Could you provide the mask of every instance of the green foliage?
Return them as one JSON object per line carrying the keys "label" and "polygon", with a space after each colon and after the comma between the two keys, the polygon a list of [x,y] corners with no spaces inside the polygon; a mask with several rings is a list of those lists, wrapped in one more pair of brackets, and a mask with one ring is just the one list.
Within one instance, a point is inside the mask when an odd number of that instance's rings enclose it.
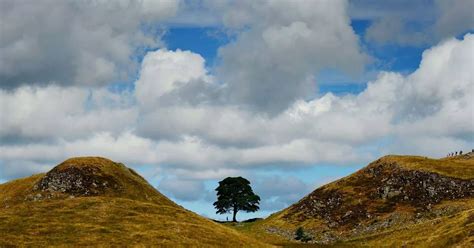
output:
{"label": "green foliage", "polygon": [[214,207],[217,209],[216,213],[220,214],[224,214],[233,211],[233,221],[236,222],[236,215],[238,211],[253,212],[258,211],[259,207],[260,197],[254,193],[250,185],[250,183],[247,179],[240,177],[228,177],[223,180],[219,182],[219,186],[216,188],[217,194],[217,201],[213,203]]}
{"label": "green foliage", "polygon": [[313,239],[312,238],[312,237],[305,233],[303,228],[301,227],[299,227],[295,232],[295,239],[298,240],[299,240],[306,243],[307,242]]}
{"label": "green foliage", "polygon": [[303,237],[305,233],[304,232],[303,228],[301,227],[300,227],[296,230],[295,235],[295,239],[297,240],[301,240]]}
{"label": "green foliage", "polygon": [[312,240],[312,237],[308,235],[304,235],[301,240],[301,241],[306,243]]}

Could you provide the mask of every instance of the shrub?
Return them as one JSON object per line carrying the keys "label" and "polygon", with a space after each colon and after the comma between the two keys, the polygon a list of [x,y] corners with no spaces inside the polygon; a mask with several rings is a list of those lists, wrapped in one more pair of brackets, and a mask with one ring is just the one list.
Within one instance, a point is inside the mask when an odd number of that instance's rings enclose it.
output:
{"label": "shrub", "polygon": [[295,232],[295,239],[298,240],[299,240],[306,243],[307,242],[312,240],[312,237],[304,232],[304,229],[301,227],[299,227]]}

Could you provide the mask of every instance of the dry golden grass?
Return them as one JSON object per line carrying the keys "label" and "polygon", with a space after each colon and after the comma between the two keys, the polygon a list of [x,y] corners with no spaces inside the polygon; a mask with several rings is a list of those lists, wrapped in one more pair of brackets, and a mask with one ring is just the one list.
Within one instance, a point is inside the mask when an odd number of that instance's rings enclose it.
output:
{"label": "dry golden grass", "polygon": [[356,247],[428,247],[432,248],[437,247],[441,248],[450,247],[474,247],[474,209],[469,209],[453,215],[438,218],[417,224],[408,225],[401,228],[396,228],[392,229],[372,235],[358,238],[353,240],[347,241],[346,244]]}
{"label": "dry golden grass", "polygon": [[[474,198],[465,198],[454,200],[445,200],[432,206],[433,213],[442,208],[449,209],[442,217],[423,217],[417,225],[412,221],[396,223],[386,228],[379,229],[367,236],[363,234],[352,236],[358,238],[347,241],[340,241],[330,244],[329,247],[401,247],[405,244],[409,247],[474,247],[473,239],[474,235]],[[466,180],[474,180],[474,157],[459,156],[455,158],[433,159],[416,156],[397,156],[392,155],[383,157],[369,166],[387,165],[394,164],[406,170],[422,171],[436,173],[444,176]],[[293,231],[302,226],[307,230],[315,230],[317,234],[322,232],[331,231],[342,234],[342,240],[346,239],[345,233],[349,230],[343,228],[335,229],[328,228],[326,223],[321,218],[311,217],[300,218],[304,213],[295,212],[291,207],[273,214],[267,218],[248,227],[244,232],[251,236],[257,234],[261,236],[270,235],[264,240],[277,240],[264,230],[272,227],[285,231]],[[380,205],[378,201],[384,202],[384,200],[369,199],[363,192],[364,186],[368,190],[381,185],[373,185],[373,182],[363,180],[371,179],[363,176],[364,169],[353,174],[321,187],[325,190],[337,190],[343,193],[345,204],[352,201],[365,203],[364,207],[368,209]],[[388,220],[393,212],[403,217],[413,221],[417,209],[412,206],[404,204],[396,204],[393,209],[389,210],[385,213],[380,213],[378,221]],[[294,242],[287,240],[287,246],[294,246]],[[284,244],[284,241],[277,241],[273,244]],[[364,225],[371,224],[367,221],[359,223]]]}
{"label": "dry golden grass", "polygon": [[[259,247],[272,246],[295,247],[305,246],[318,247],[400,247],[405,245],[409,247],[474,247],[474,199],[448,200],[433,206],[434,210],[446,207],[459,210],[441,217],[424,219],[417,223],[397,224],[370,234],[362,234],[354,238],[326,245],[318,244],[304,244],[267,232],[268,227],[276,227],[292,232],[301,225],[307,229],[320,227],[325,225],[321,220],[312,218],[299,221],[282,218],[288,214],[288,208],[272,215],[266,219],[251,223],[232,223],[218,224],[197,215],[175,204],[157,191],[135,172],[120,164],[103,158],[87,157],[67,160],[58,166],[56,170],[66,170],[70,167],[84,168],[95,167],[102,178],[111,178],[120,185],[119,189],[109,189],[99,195],[86,197],[77,196],[73,198],[63,193],[58,193],[51,199],[32,200],[31,197],[43,192],[33,191],[33,186],[46,175],[41,174],[0,184],[0,247],[13,245],[22,246],[139,246],[196,247]],[[434,172],[446,176],[463,179],[474,179],[474,158],[466,159],[461,157],[436,160],[418,156],[386,156],[380,159],[384,163],[395,163],[404,169]],[[354,177],[362,172],[354,174],[324,186],[328,189],[336,188],[345,192],[354,192]],[[393,211],[412,213],[412,208],[400,206]]]}
{"label": "dry golden grass", "polygon": [[18,203],[23,201],[27,195],[32,193],[32,189],[35,183],[41,179],[45,174],[38,174],[30,177],[13,180],[0,185],[0,208]]}
{"label": "dry golden grass", "polygon": [[395,162],[404,168],[412,170],[417,170],[437,173],[441,175],[457,178],[464,179],[474,179],[474,157],[468,159],[461,156],[454,157],[441,159],[434,159],[425,157],[415,156],[403,156],[389,155],[391,156],[386,156],[380,159],[390,162]]}
{"label": "dry golden grass", "polygon": [[222,224],[226,226],[236,230],[246,235],[254,238],[260,241],[265,243],[270,244],[277,246],[288,246],[294,243],[282,237],[277,235],[271,234],[262,228],[261,222],[263,222],[266,220],[259,220],[255,222],[243,223],[235,223],[229,222]]}
{"label": "dry golden grass", "polygon": [[55,168],[59,170],[64,170],[71,166],[79,168],[88,167],[98,167],[97,173],[106,178],[112,178],[121,186],[116,190],[107,190],[104,194],[96,196],[68,196],[63,193],[49,199],[32,200],[30,196],[45,193],[33,190],[33,186],[45,176],[42,174],[17,180],[0,185],[0,247],[11,246],[29,246],[33,247],[54,246],[97,246],[101,247],[118,246],[129,246],[204,247],[265,247],[269,246],[234,230],[220,225],[191,212],[174,203],[158,192],[140,176],[123,165],[101,158],[86,157],[67,160]]}
{"label": "dry golden grass", "polygon": [[3,235],[0,241],[0,246],[15,245],[24,246],[59,246],[63,245],[78,246],[162,246],[177,247],[188,246],[199,247],[203,246],[254,247],[264,247],[265,245],[228,228],[219,225],[181,208],[137,201],[121,198],[97,197],[81,197],[73,199],[55,200],[19,204],[7,209],[0,209],[0,231]]}

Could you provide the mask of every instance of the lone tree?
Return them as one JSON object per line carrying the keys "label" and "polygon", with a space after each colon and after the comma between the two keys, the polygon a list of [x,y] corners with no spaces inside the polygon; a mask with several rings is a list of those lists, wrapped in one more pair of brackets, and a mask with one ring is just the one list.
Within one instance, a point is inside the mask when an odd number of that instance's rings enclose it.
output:
{"label": "lone tree", "polygon": [[240,177],[228,177],[223,180],[219,182],[219,186],[216,188],[217,194],[217,201],[213,203],[214,207],[217,209],[216,213],[221,214],[229,213],[233,210],[233,222],[236,222],[236,216],[237,212],[241,210],[247,212],[254,212],[259,210],[259,206],[260,197],[254,193],[250,185],[250,183],[247,179]]}

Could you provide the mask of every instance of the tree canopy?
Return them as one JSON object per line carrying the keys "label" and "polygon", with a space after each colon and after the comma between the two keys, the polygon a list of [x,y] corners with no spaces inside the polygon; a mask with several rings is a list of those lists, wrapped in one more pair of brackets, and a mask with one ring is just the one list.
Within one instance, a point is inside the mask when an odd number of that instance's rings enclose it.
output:
{"label": "tree canopy", "polygon": [[242,177],[228,177],[223,180],[219,182],[219,186],[216,188],[217,194],[217,201],[213,203],[214,207],[217,209],[216,213],[223,214],[233,212],[233,222],[236,222],[236,216],[237,212],[241,211],[250,212],[254,212],[259,210],[260,197],[254,193],[252,189],[248,180]]}

